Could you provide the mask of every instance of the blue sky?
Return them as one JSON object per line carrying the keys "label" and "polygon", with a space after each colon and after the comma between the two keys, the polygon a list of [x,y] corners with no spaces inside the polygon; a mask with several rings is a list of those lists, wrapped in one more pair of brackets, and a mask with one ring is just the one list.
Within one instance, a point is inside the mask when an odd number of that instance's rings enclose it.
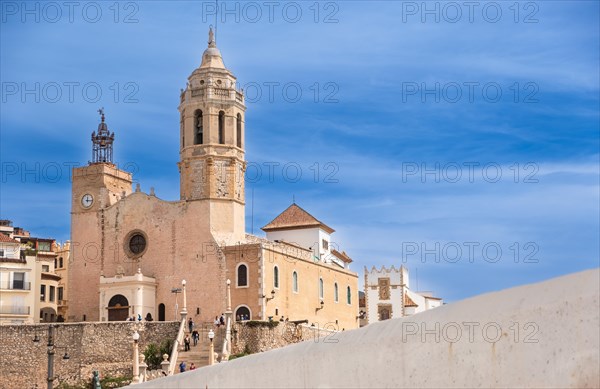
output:
{"label": "blue sky", "polygon": [[[599,266],[600,253],[599,120],[599,2],[591,1],[499,2],[478,2],[472,11],[460,3],[427,2],[429,14],[421,2],[275,2],[271,21],[264,2],[227,2],[221,9],[217,40],[227,66],[247,92],[246,140],[248,161],[254,174],[247,184],[247,229],[256,232],[294,200],[311,213],[337,230],[333,238],[354,260],[353,269],[362,275],[363,266],[408,265],[414,287],[417,270],[420,290],[433,290],[448,301]],[[99,107],[105,107],[109,127],[116,132],[115,161],[134,173],[144,192],[155,186],[159,198],[178,200],[178,96],[206,47],[208,25],[213,23],[212,2],[178,1],[118,2],[118,14],[113,2],[81,2],[70,12],[62,2],[2,2],[0,65],[2,86],[0,128],[2,172],[0,196],[0,216],[39,235],[64,240],[69,238],[70,202],[69,165],[84,165],[91,157],[90,133],[97,128]],[[253,224],[250,208],[252,190],[255,198]],[[269,99],[269,85],[274,85],[274,95]]]}

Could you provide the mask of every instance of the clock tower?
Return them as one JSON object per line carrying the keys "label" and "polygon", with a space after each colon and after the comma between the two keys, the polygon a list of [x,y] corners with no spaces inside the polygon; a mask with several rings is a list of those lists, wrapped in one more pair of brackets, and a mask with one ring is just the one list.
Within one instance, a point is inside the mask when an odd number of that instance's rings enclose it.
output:
{"label": "clock tower", "polygon": [[213,232],[224,233],[235,239],[243,239],[245,232],[245,213],[244,174],[246,165],[244,155],[245,109],[243,92],[236,89],[236,77],[225,67],[220,51],[217,47],[212,27],[209,31],[208,47],[203,53],[201,65],[189,76],[186,89],[181,91],[179,108],[180,114],[180,162],[178,163],[180,175],[180,197],[182,201],[192,202],[199,201],[208,202],[210,210],[210,225]]}
{"label": "clock tower", "polygon": [[115,136],[114,132],[110,132],[105,121],[104,109],[100,109],[101,122],[98,126],[97,131],[93,132],[91,137],[92,143],[92,161],[86,166],[73,169],[72,201],[71,214],[85,213],[105,208],[115,203],[121,198],[131,193],[132,178],[130,173],[118,169],[113,163],[113,144]]}

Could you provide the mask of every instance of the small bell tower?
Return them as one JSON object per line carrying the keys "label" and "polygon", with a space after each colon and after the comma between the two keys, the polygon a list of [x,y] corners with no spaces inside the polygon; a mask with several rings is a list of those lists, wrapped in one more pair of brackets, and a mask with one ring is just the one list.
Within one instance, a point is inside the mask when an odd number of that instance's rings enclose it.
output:
{"label": "small bell tower", "polygon": [[246,107],[243,92],[236,89],[236,78],[225,66],[211,26],[208,36],[208,46],[203,54],[200,66],[194,70],[188,79],[186,89],[181,91],[179,108],[180,116],[180,160],[178,164],[180,173],[180,197],[182,201],[209,201],[211,208],[211,219],[222,218],[215,224],[223,225],[223,221],[231,219],[235,225],[232,230],[244,232],[244,214],[245,194],[244,189],[245,155],[244,144]]}
{"label": "small bell tower", "polygon": [[101,117],[101,122],[98,126],[98,132],[93,132],[91,137],[93,146],[92,155],[92,163],[112,163],[113,157],[113,152],[114,132],[112,133],[108,130],[108,126],[105,122],[104,108],[100,108],[98,111]]}

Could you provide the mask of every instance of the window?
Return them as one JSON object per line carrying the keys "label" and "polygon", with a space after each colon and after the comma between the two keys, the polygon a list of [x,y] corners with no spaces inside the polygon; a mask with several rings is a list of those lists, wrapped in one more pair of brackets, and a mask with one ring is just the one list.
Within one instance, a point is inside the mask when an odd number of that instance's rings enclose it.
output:
{"label": "window", "polygon": [[64,300],[64,289],[63,287],[59,287],[58,290],[58,299],[59,301]]}
{"label": "window", "polygon": [[296,271],[294,271],[292,276],[293,280],[293,292],[298,293],[298,275]]}
{"label": "window", "polygon": [[336,282],[334,285],[334,301],[337,303],[339,300],[338,285]]}
{"label": "window", "polygon": [[225,136],[224,127],[225,115],[224,111],[220,111],[219,113],[218,122],[218,126],[219,144],[225,144]]}
{"label": "window", "polygon": [[59,257],[59,268],[63,268],[64,265],[63,261],[63,257]]}
{"label": "window", "polygon": [[351,293],[351,289],[349,285],[347,288],[347,304],[351,304],[352,302]]}
{"label": "window", "polygon": [[274,288],[279,288],[279,271],[277,266],[275,266],[274,269]]}
{"label": "window", "polygon": [[133,255],[141,254],[145,249],[146,247],[146,240],[144,236],[140,234],[135,234],[130,238],[129,243],[129,249]]}
{"label": "window", "polygon": [[41,285],[40,288],[40,301],[45,301],[46,287],[46,285]]}
{"label": "window", "polygon": [[322,246],[324,250],[328,250],[329,246],[328,241],[324,239],[322,241]]}
{"label": "window", "polygon": [[248,273],[247,266],[243,264],[242,264],[238,266],[237,271],[237,286],[239,287],[243,287],[248,286]]}
{"label": "window", "polygon": [[16,289],[21,290],[25,289],[25,285],[24,281],[25,277],[25,273],[21,272],[17,272],[13,273],[13,285],[12,289]]}
{"label": "window", "polygon": [[51,246],[50,242],[38,242],[38,249],[39,251],[43,251],[50,252],[51,250]]}
{"label": "window", "polygon": [[49,265],[42,265],[42,272],[50,272],[50,268]]}
{"label": "window", "polygon": [[322,301],[324,298],[324,283],[322,278],[320,278],[319,281],[319,296]]}
{"label": "window", "polygon": [[241,148],[242,146],[242,131],[241,114],[238,113],[237,115],[236,128],[237,128],[236,135],[237,147]]}
{"label": "window", "polygon": [[4,249],[0,249],[0,257],[4,257],[5,255],[5,251]]}
{"label": "window", "polygon": [[55,286],[50,286],[49,291],[49,300],[50,302],[54,302],[55,300]]}
{"label": "window", "polygon": [[194,128],[195,132],[194,139],[194,144],[197,145],[203,144],[203,114],[201,110],[197,110],[195,114],[195,124]]}
{"label": "window", "polygon": [[56,269],[58,264],[57,259],[56,257],[54,260],[54,268]]}

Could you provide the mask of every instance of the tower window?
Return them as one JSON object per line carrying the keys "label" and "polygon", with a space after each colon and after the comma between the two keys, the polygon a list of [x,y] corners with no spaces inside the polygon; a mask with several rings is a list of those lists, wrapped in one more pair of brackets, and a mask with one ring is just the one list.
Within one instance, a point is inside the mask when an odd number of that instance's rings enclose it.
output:
{"label": "tower window", "polygon": [[239,287],[243,287],[248,286],[248,270],[246,265],[242,264],[238,266],[237,271],[237,286]]}
{"label": "tower window", "polygon": [[275,266],[274,269],[274,288],[279,288],[279,270],[277,266]]}
{"label": "tower window", "polygon": [[242,133],[241,114],[238,113],[237,116],[237,120],[236,125],[237,129],[236,134],[237,147],[241,148],[242,146]]}
{"label": "tower window", "polygon": [[195,116],[195,123],[194,130],[195,128],[194,144],[196,145],[203,144],[203,114],[201,110],[197,110]]}
{"label": "tower window", "polygon": [[220,111],[219,114],[218,122],[218,126],[219,144],[225,144],[225,132],[224,127],[225,123],[225,115],[224,111]]}
{"label": "tower window", "polygon": [[292,276],[293,280],[293,292],[298,293],[298,275],[296,271],[294,271]]}

